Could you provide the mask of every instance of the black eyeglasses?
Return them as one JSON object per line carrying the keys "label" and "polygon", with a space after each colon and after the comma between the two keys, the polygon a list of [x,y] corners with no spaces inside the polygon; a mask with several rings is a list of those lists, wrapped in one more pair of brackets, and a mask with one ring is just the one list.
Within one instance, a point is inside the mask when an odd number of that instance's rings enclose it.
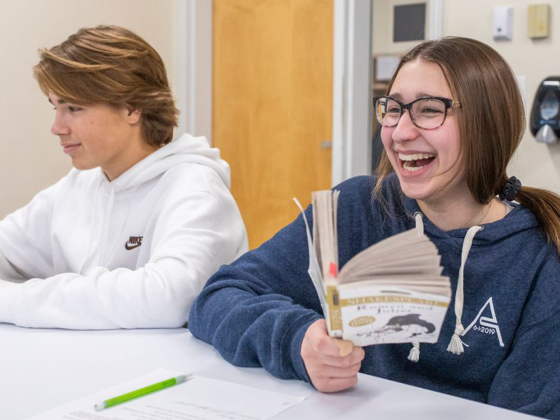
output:
{"label": "black eyeglasses", "polygon": [[393,127],[397,125],[404,111],[408,109],[412,121],[418,128],[430,130],[440,127],[444,122],[446,118],[448,108],[454,108],[461,107],[460,103],[456,102],[451,99],[439,97],[425,97],[419,98],[407,104],[405,104],[389,96],[383,96],[374,98],[375,113],[378,120],[384,127]]}

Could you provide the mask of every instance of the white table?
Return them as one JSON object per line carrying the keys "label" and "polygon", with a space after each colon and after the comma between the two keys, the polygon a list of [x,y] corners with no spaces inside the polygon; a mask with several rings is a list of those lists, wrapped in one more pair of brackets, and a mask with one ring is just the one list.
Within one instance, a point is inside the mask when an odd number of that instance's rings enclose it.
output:
{"label": "white table", "polygon": [[184,372],[308,398],[303,402],[279,415],[273,419],[392,419],[396,420],[441,419],[527,419],[534,418],[510,411],[361,374],[357,387],[337,394],[321,394],[304,382],[279,380],[259,368],[241,368],[230,365],[211,347],[197,340],[185,329],[159,330],[79,331],[26,329],[0,323],[0,420],[20,420],[141,376],[159,368]]}

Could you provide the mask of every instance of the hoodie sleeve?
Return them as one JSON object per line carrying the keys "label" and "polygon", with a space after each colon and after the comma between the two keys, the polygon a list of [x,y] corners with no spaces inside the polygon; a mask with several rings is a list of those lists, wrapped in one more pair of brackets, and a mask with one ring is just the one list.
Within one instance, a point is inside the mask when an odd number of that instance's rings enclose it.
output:
{"label": "hoodie sleeve", "polygon": [[488,403],[494,405],[550,419],[560,419],[560,297],[558,277],[560,270],[557,256],[555,252],[550,255],[542,270],[532,294],[526,305],[523,317],[516,334],[515,340],[511,351],[495,377],[488,393]]}
{"label": "hoodie sleeve", "polygon": [[[55,184],[37,194],[30,203],[7,216],[4,220],[0,221],[0,280],[24,280],[34,277],[46,277],[54,274],[52,251],[50,243],[53,202],[59,184]],[[7,256],[15,253],[23,255],[28,263],[24,266],[19,266]],[[3,296],[0,292],[0,302]]]}
{"label": "hoodie sleeve", "polygon": [[[222,267],[209,281],[195,302],[190,312],[189,327],[194,336],[214,346],[227,361],[238,366],[263,367],[276,377],[309,380],[300,354],[303,337],[309,325],[321,317],[319,300],[307,273],[308,265],[308,252],[303,221],[301,215],[296,221],[282,230],[257,250],[247,253],[232,265]],[[307,214],[308,220],[311,216],[308,208]]]}
{"label": "hoodie sleeve", "polygon": [[[184,326],[188,319],[189,308],[207,279],[223,264],[231,262],[247,248],[245,229],[241,217],[233,199],[229,193],[220,195],[203,191],[186,194],[156,210],[154,236],[150,243],[150,257],[147,263],[137,269],[119,268],[112,270],[96,265],[80,273],[48,273],[53,271],[49,264],[49,255],[43,255],[38,242],[48,240],[49,232],[36,231],[37,243],[31,243],[28,249],[20,242],[27,240],[25,234],[32,230],[25,223],[42,223],[46,215],[38,211],[44,204],[32,203],[9,221],[10,225],[0,230],[2,247],[14,240],[18,240],[18,258],[26,263],[27,281],[20,283],[0,281],[0,321],[26,327],[80,329],[157,328],[172,328]],[[28,268],[45,263],[41,272]]]}

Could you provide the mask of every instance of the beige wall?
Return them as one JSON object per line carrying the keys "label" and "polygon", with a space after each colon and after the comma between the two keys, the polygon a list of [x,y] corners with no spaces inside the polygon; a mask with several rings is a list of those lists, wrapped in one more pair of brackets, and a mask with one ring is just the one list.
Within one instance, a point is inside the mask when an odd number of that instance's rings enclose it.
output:
{"label": "beige wall", "polygon": [[[443,27],[444,35],[464,36],[477,39],[490,45],[503,55],[518,76],[525,76],[524,93],[528,114],[533,103],[534,96],[541,81],[547,76],[560,75],[560,0],[549,0],[543,3],[551,4],[551,36],[547,39],[535,41],[527,38],[527,9],[529,5],[540,1],[512,0],[505,1],[499,0],[444,0],[443,5]],[[549,145],[537,143],[528,128],[522,142],[508,169],[508,175],[515,175],[526,185],[551,189],[560,194],[560,144]],[[406,52],[414,43],[392,43],[392,5],[397,4],[410,3],[419,1],[387,0],[374,0],[373,54]],[[514,29],[512,41],[494,41],[492,37],[492,24],[493,6],[513,5],[514,11]]]}
{"label": "beige wall", "polygon": [[2,58],[0,69],[0,219],[10,212],[24,205],[40,190],[54,183],[68,172],[71,167],[70,160],[61,150],[58,138],[50,134],[50,127],[55,113],[34,80],[32,74],[32,67],[38,60],[37,48],[52,46],[61,42],[81,27],[102,24],[115,24],[134,30],[157,49],[166,64],[171,83],[176,87],[178,83],[177,37],[178,29],[177,13],[179,0],[0,0],[0,54]]}

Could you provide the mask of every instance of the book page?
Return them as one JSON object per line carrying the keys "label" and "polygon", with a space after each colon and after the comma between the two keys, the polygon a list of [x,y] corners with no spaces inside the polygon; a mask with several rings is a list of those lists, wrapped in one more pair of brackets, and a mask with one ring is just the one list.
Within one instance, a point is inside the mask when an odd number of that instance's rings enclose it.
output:
{"label": "book page", "polygon": [[[322,257],[320,245],[321,244],[320,240],[321,232],[319,226],[318,206],[313,204],[313,200],[315,196],[315,193],[312,193],[312,204],[313,226],[313,231],[312,240],[309,236],[309,229],[305,215],[303,210],[300,205],[300,209],[304,217],[306,223],[306,227],[308,232],[308,237],[311,241],[318,265],[321,270],[321,281],[322,279],[322,268],[323,266],[322,261]],[[294,199],[299,204],[300,203],[295,199]]]}
{"label": "book page", "polygon": [[[361,252],[356,255],[345,265],[346,269],[343,271],[352,271],[355,266],[359,266],[365,264],[375,264],[375,261],[383,261],[395,263],[401,261],[406,264],[409,258],[435,256],[439,253],[433,244],[428,244],[419,236],[414,237],[406,244],[399,244],[385,248],[376,248],[376,244],[372,247],[368,248],[368,252]],[[406,256],[402,255],[406,252]]]}
{"label": "book page", "polygon": [[337,213],[338,202],[340,191],[336,190],[332,191],[333,219],[333,260],[336,266],[336,270],[337,276],[340,269],[338,259],[338,232],[337,219],[338,211]]}
{"label": "book page", "polygon": [[[325,289],[321,270],[318,258],[309,227],[309,225],[304,211],[298,200],[294,197],[294,201],[300,210],[305,225],[309,255],[309,265],[308,272],[319,298],[324,314],[328,314],[328,307],[325,298]],[[316,223],[314,225],[314,231],[317,235],[315,231]]]}
{"label": "book page", "polygon": [[[367,282],[367,280],[361,289],[356,288],[362,293],[364,287],[374,287],[379,288],[381,293],[400,293],[404,289],[408,292],[412,292],[430,294],[438,295],[442,297],[446,296],[451,297],[451,288],[443,286],[437,285],[415,284],[410,284],[392,285],[382,284],[380,285],[375,282]],[[353,290],[351,289],[346,289],[346,288],[342,290]],[[350,283],[347,285],[354,284],[356,283]]]}
{"label": "book page", "polygon": [[[416,265],[417,261],[426,260],[426,264],[434,266],[435,257],[438,260],[435,266],[439,265],[438,251],[434,244],[424,235],[420,235],[414,230],[409,230],[386,239],[366,249],[359,253],[351,259],[346,264],[340,271],[338,281],[341,283],[352,281],[352,277],[358,272],[367,270],[371,267],[384,267],[392,265],[398,267]],[[427,257],[432,257],[429,262]]]}
{"label": "book page", "polygon": [[316,217],[314,224],[317,228],[314,239],[315,247],[318,244],[320,256],[319,263],[322,269],[323,279],[326,283],[334,282],[338,272],[338,256],[336,250],[335,240],[336,240],[333,204],[333,195],[331,190],[313,192],[312,197],[314,213]]}
{"label": "book page", "polygon": [[439,276],[435,277],[416,275],[403,276],[397,275],[393,276],[390,275],[386,276],[382,276],[378,279],[372,280],[365,279],[358,281],[347,283],[338,287],[340,292],[354,290],[360,290],[366,294],[366,289],[375,287],[381,289],[389,290],[395,288],[408,290],[417,292],[442,295],[443,296],[451,297],[451,290],[449,278]]}
{"label": "book page", "polygon": [[378,277],[382,272],[385,275],[393,274],[394,275],[402,274],[404,275],[408,273],[437,276],[441,273],[442,269],[439,265],[441,257],[438,255],[427,257],[416,257],[406,261],[399,265],[391,261],[383,261],[382,263],[376,264],[370,263],[367,265],[355,268],[350,276],[347,275],[343,277],[341,283],[353,282],[360,278],[369,275],[369,278]]}

